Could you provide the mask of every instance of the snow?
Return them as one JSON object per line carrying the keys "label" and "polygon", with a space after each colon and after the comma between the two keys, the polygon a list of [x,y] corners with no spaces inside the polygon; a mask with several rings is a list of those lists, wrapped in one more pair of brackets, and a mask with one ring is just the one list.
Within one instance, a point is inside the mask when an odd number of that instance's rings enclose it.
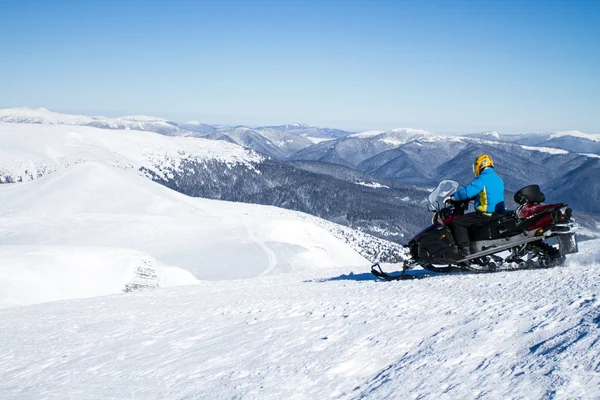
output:
{"label": "snow", "polygon": [[488,136],[498,140],[500,140],[500,136],[498,132],[494,131],[488,131],[490,132],[486,132],[483,134],[482,135]]}
{"label": "snow", "polygon": [[382,134],[379,140],[382,142],[392,146],[399,146],[407,143],[413,140],[423,138],[432,135],[430,132],[409,128],[399,128],[386,132]]}
{"label": "snow", "polygon": [[307,136],[304,137],[309,140],[314,144],[317,144],[322,142],[335,140],[335,138],[319,138]]}
{"label": "snow", "polygon": [[581,243],[581,253],[569,256],[568,266],[547,270],[437,276],[416,281],[375,282],[363,268],[303,271],[248,280],[205,282],[196,285],[12,308],[0,310],[0,373],[2,398],[94,399],[113,398],[179,399],[183,398],[246,399],[308,398],[312,399],[467,398],[599,398],[600,308],[598,270],[600,262],[599,241]]}
{"label": "snow", "polygon": [[477,138],[487,140],[496,141],[500,141],[501,137],[499,133],[495,131],[490,131],[478,133],[453,133],[449,135],[455,136],[471,138]]}
{"label": "snow", "polygon": [[238,279],[303,270],[325,269],[333,267],[369,264],[366,260],[330,232],[337,225],[300,213],[271,207],[194,198],[178,193],[138,175],[135,171],[123,170],[98,162],[83,162],[64,170],[30,182],[0,185],[0,307],[76,297],[118,293],[131,278],[132,270],[145,263],[153,268],[165,284],[189,284],[201,280]]}
{"label": "snow", "polygon": [[61,170],[85,161],[102,161],[121,168],[138,170],[143,167],[162,176],[164,167],[179,168],[182,160],[214,160],[232,165],[241,164],[251,168],[254,163],[261,162],[264,158],[258,154],[231,143],[196,138],[170,137],[154,133],[128,130],[105,130],[92,127],[57,125],[43,125],[0,123],[0,176],[26,180],[36,178],[49,172]]}
{"label": "snow", "polygon": [[128,122],[169,122],[165,119],[150,116],[140,115],[125,116],[116,118],[94,117],[90,117],[81,115],[75,115],[52,112],[44,108],[34,109],[23,107],[0,109],[0,122],[15,123],[61,124],[62,125],[86,125],[92,123],[102,123],[108,125],[126,124]]}
{"label": "snow", "polygon": [[133,115],[129,116],[125,116],[113,119],[116,120],[134,121],[153,122],[167,122],[167,120],[162,118],[155,117],[143,115]]}
{"label": "snow", "polygon": [[600,155],[592,153],[579,153],[582,155],[587,156],[585,157],[596,158],[600,158]]}
{"label": "snow", "polygon": [[521,145],[522,148],[527,150],[538,151],[547,153],[552,154],[568,154],[569,152],[565,150],[556,148],[548,147],[529,146]]}
{"label": "snow", "polygon": [[375,130],[357,133],[348,136],[348,137],[359,138],[371,138],[378,137],[380,141],[393,146],[398,146],[414,140],[433,141],[441,140],[448,141],[459,141],[464,138],[445,134],[434,133],[426,130],[410,128],[397,128],[386,131],[381,131]]}
{"label": "snow", "polygon": [[155,132],[172,136],[181,135],[188,133],[182,130],[174,123],[161,118],[142,115],[134,115],[115,118],[97,117],[91,117],[79,115],[71,115],[52,112],[44,108],[36,109],[23,108],[16,108],[0,109],[0,122],[9,123],[28,123],[33,124],[66,125],[93,126],[104,129],[127,129],[149,131]]}
{"label": "snow", "polygon": [[0,122],[13,123],[49,124],[80,125],[84,125],[94,121],[95,118],[79,115],[71,115],[52,112],[44,108],[34,109],[23,107],[15,108],[0,109]]}
{"label": "snow", "polygon": [[349,135],[348,137],[359,138],[368,138],[372,137],[377,136],[384,133],[386,131],[375,130],[371,130],[369,131],[361,132]]}
{"label": "snow", "polygon": [[548,139],[549,140],[554,138],[558,138],[566,136],[576,137],[585,139],[597,142],[600,142],[600,134],[590,134],[575,130],[571,130],[569,131],[560,131],[552,133]]}
{"label": "snow", "polygon": [[377,182],[373,182],[369,183],[362,181],[360,181],[355,184],[359,185],[374,188],[385,188],[389,189],[389,186],[384,185]]}
{"label": "snow", "polygon": [[388,144],[392,146],[399,146],[406,143],[404,140],[400,140],[391,138],[385,138],[381,139],[381,142]]}
{"label": "snow", "polygon": [[98,119],[85,125],[105,129],[136,130],[154,132],[171,136],[183,136],[186,132],[182,131],[176,124],[163,119],[146,116],[139,115],[135,116],[131,116],[115,118],[108,118]]}
{"label": "snow", "polygon": [[431,141],[436,141],[440,140],[447,141],[460,141],[462,138],[455,137],[447,135],[438,134],[423,130],[410,128],[399,128],[383,132],[377,131],[369,131],[352,135],[350,137],[369,139],[370,138],[375,138],[381,142],[391,146],[396,147],[416,140]]}
{"label": "snow", "polygon": [[135,280],[139,268],[150,268],[157,274],[158,281],[162,287],[178,285],[193,284],[198,282],[191,273],[176,267],[161,266],[148,254],[128,249],[95,247],[91,246],[22,246],[16,245],[10,246],[2,245],[0,249],[0,304],[3,307],[68,299],[99,296],[123,291],[126,284]]}
{"label": "snow", "polygon": [[406,135],[426,136],[431,135],[437,135],[433,133],[425,130],[420,129],[408,128],[396,128],[389,131],[387,132],[394,133],[398,133]]}

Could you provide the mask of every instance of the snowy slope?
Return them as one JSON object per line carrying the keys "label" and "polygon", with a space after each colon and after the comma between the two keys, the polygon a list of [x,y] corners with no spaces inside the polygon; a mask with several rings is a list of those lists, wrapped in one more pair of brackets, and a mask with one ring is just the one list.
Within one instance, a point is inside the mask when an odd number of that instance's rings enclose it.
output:
{"label": "snowy slope", "polygon": [[180,128],[191,132],[206,133],[214,132],[214,131],[218,129],[219,128],[211,125],[204,124],[198,121],[189,121],[187,122],[179,125]]}
{"label": "snowy slope", "polygon": [[[484,132],[468,134],[466,136],[472,138],[477,138],[486,140],[499,141],[503,140],[504,135],[502,135],[495,131],[486,131],[488,132]],[[463,136],[465,135],[456,135],[459,136]]]}
{"label": "snowy slope", "polygon": [[[200,123],[199,121],[190,121],[180,125],[162,118],[142,115],[125,116],[116,118],[94,117],[56,113],[43,108],[35,109],[22,107],[14,108],[0,109],[0,123],[18,123],[60,125],[71,125],[90,126],[103,129],[124,130],[136,130],[154,132],[169,136],[191,136],[222,140],[224,135],[231,136],[231,141],[252,148],[252,142],[258,140],[254,138],[245,138],[242,128],[266,143],[262,143],[254,150],[263,151],[269,155],[283,158],[306,147],[324,140],[330,140],[340,137],[347,136],[350,132],[330,128],[310,126],[305,124],[292,124],[277,126],[266,126],[253,129],[245,127],[214,126]],[[209,134],[221,131],[213,137]]]}
{"label": "snowy slope", "polygon": [[600,154],[600,134],[595,134],[585,133],[575,130],[570,131],[562,131],[547,133],[530,134],[503,136],[504,140],[512,141],[523,145],[549,147],[563,149],[571,152]]}
{"label": "snowy slope", "polygon": [[[0,306],[76,297],[82,293],[88,296],[118,292],[132,277],[133,271],[146,262],[164,276],[168,284],[195,283],[197,279],[234,279],[255,277],[266,274],[354,265],[369,265],[367,261],[326,229],[335,225],[301,213],[263,206],[190,198],[140,176],[136,172],[118,169],[98,162],[86,162],[34,181],[0,186]],[[44,297],[39,294],[56,286],[62,290]],[[96,287],[94,282],[104,276],[107,282]],[[72,275],[76,269],[82,277],[75,279]],[[40,251],[47,253],[46,257],[35,256]],[[87,293],[83,287],[92,288]]]}
{"label": "snowy slope", "polygon": [[218,130],[207,133],[196,134],[193,136],[216,140],[224,140],[232,142],[277,159],[284,159],[300,150],[310,146],[314,143],[311,139],[296,134],[290,133],[283,129],[267,128],[257,128],[255,129],[243,126],[225,127]]}
{"label": "snowy slope", "polygon": [[176,123],[160,118],[145,116],[124,116],[126,117],[112,118],[108,118],[98,119],[85,125],[105,129],[128,130],[136,130],[153,132],[171,136],[185,136],[186,132],[179,128],[179,127]]}
{"label": "snowy slope", "polygon": [[416,281],[375,282],[361,269],[305,271],[250,280],[205,282],[198,285],[0,310],[0,398],[43,398],[246,399],[397,399],[413,398],[450,399],[496,399],[513,398],[600,399],[600,307],[598,271],[600,264],[599,241],[581,243],[581,254],[569,256],[568,266],[549,270],[439,276]]}
{"label": "snowy slope", "polygon": [[97,117],[90,117],[79,115],[74,115],[52,112],[44,108],[36,109],[22,108],[14,108],[0,109],[0,122],[11,123],[21,123],[55,125],[70,125],[91,126],[106,129],[120,129],[149,131],[163,134],[171,136],[182,135],[187,135],[186,131],[180,129],[176,123],[160,118],[140,115],[115,118]]}
{"label": "snowy slope", "polygon": [[0,180],[9,181],[26,180],[39,177],[48,173],[58,171],[84,161],[103,161],[122,168],[138,170],[142,167],[162,175],[161,167],[178,167],[183,160],[213,160],[231,165],[242,164],[250,168],[255,163],[264,160],[262,156],[230,143],[195,138],[169,137],[154,133],[129,130],[104,130],[92,127],[57,125],[41,125],[4,123],[0,125]]}
{"label": "snowy slope", "polygon": [[563,137],[572,137],[581,138],[596,142],[600,142],[600,134],[590,134],[575,130],[569,131],[558,131],[551,134],[548,138],[548,140]]}
{"label": "snowy slope", "polygon": [[122,292],[135,286],[147,288],[163,287],[198,283],[197,279],[189,272],[177,267],[168,266],[158,262],[149,254],[134,250],[115,247],[45,245],[0,245],[0,307],[6,307],[68,299],[92,297]]}
{"label": "snowy slope", "polygon": [[387,131],[368,131],[350,135],[336,140],[319,143],[298,152],[291,157],[292,160],[319,161],[332,163],[360,169],[359,164],[371,158],[404,145],[417,141],[437,144],[441,142],[460,142],[463,138],[447,135],[438,134],[423,130],[408,128],[400,128]]}
{"label": "snowy slope", "polygon": [[317,139],[333,139],[347,136],[351,134],[352,132],[326,127],[321,127],[298,123],[291,124],[274,126],[266,126],[257,128],[258,131],[263,132],[267,131],[274,132],[286,133],[309,138],[312,140]]}
{"label": "snowy slope", "polygon": [[377,130],[361,132],[347,136],[350,138],[358,138],[373,141],[379,141],[387,144],[393,147],[408,143],[418,139],[441,140],[454,140],[452,136],[433,133],[425,130],[410,128],[398,128],[386,131],[377,131]]}
{"label": "snowy slope", "polygon": [[79,115],[71,115],[52,112],[44,108],[32,109],[24,107],[14,108],[0,109],[0,122],[9,123],[49,124],[78,125],[85,125],[94,121],[95,118]]}

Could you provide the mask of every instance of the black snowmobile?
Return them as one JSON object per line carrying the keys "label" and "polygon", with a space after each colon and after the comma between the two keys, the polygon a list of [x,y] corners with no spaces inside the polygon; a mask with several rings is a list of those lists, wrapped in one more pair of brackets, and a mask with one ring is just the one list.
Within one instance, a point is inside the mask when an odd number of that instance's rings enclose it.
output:
{"label": "black snowmobile", "polygon": [[503,270],[546,268],[557,266],[563,263],[566,255],[578,252],[574,221],[571,219],[572,210],[564,203],[550,204],[542,204],[545,198],[538,185],[530,185],[516,192],[513,198],[518,205],[515,211],[508,211],[496,214],[484,225],[469,231],[471,254],[467,257],[461,256],[448,225],[468,208],[469,200],[444,203],[443,200],[458,190],[458,182],[444,179],[428,197],[429,211],[433,212],[432,224],[409,241],[407,246],[411,257],[405,261],[400,275],[390,275],[384,272],[378,262],[372,266],[371,272],[379,278],[387,280],[413,279],[418,276],[407,274],[408,270],[420,265],[425,270],[440,272],[468,271],[475,272],[492,272]]}

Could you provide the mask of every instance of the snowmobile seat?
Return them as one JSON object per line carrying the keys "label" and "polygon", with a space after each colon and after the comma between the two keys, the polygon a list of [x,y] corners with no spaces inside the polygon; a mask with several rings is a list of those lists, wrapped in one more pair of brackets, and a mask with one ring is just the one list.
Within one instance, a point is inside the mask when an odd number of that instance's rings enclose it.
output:
{"label": "snowmobile seat", "polygon": [[482,226],[469,230],[469,237],[470,241],[494,240],[495,239],[505,238],[511,235],[517,229],[517,220],[514,211],[506,211],[501,213],[496,213],[492,215],[491,219]]}
{"label": "snowmobile seat", "polygon": [[541,191],[539,185],[529,185],[517,191],[514,196],[514,201],[518,204],[522,205],[528,203],[532,203],[537,204],[541,203],[545,200],[545,196]]}
{"label": "snowmobile seat", "polygon": [[507,210],[505,211],[491,214],[491,218],[493,221],[504,220],[508,217],[512,217],[516,214],[514,214],[514,210]]}

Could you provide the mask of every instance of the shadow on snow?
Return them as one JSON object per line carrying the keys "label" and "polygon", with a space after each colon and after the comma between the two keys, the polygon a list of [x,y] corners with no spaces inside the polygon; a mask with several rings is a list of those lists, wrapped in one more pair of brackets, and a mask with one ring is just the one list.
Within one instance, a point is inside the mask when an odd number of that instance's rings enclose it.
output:
{"label": "shadow on snow", "polygon": [[[350,272],[350,273],[328,278],[317,278],[303,281],[307,283],[319,282],[342,281],[373,281],[388,282],[379,278],[378,278],[369,272],[361,273],[356,273]],[[424,278],[438,276],[444,274],[441,274],[425,270],[412,270],[408,273],[416,278]],[[388,273],[391,276],[397,276],[401,274],[401,271]]]}

